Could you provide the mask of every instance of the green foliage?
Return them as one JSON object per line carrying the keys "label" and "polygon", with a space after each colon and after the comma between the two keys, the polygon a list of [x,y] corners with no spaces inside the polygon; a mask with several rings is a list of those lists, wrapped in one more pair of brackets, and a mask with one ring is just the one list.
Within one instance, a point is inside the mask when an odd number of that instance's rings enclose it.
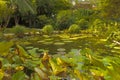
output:
{"label": "green foliage", "polygon": [[53,24],[53,20],[49,18],[45,15],[42,15],[38,16],[38,24],[37,22],[38,26],[38,27],[42,27],[48,24]]}
{"label": "green foliage", "polygon": [[45,34],[51,34],[54,30],[52,25],[45,25],[42,30]]}
{"label": "green foliage", "polygon": [[76,22],[80,27],[82,30],[87,29],[88,29],[88,21],[84,19],[80,19],[80,20]]}
{"label": "green foliage", "polygon": [[0,49],[1,47],[0,51],[0,55],[3,56],[7,56],[10,48],[14,45],[13,42],[1,42],[0,45]]}
{"label": "green foliage", "polygon": [[[33,5],[35,3],[31,1],[33,0],[10,0],[10,3],[12,4],[9,4],[13,6],[12,7],[14,10],[14,12],[17,12],[17,10],[23,15],[29,14],[27,13],[29,12],[33,14],[35,14],[36,13],[35,8]],[[21,4],[22,4],[22,5],[21,6]]]}
{"label": "green foliage", "polygon": [[80,32],[80,28],[77,24],[73,24],[69,27],[68,32],[72,34],[75,33],[79,33]]}
{"label": "green foliage", "polygon": [[14,26],[12,30],[13,30],[13,31],[17,37],[23,37],[25,32],[25,27],[20,25],[15,25],[17,26]]}
{"label": "green foliage", "polygon": [[104,21],[100,19],[96,19],[93,21],[92,28],[94,31],[102,31],[103,28],[107,28],[105,26],[105,22],[102,22]]}
{"label": "green foliage", "polygon": [[12,80],[25,80],[25,76],[26,76],[24,72],[23,71],[19,71],[12,76]]}
{"label": "green foliage", "polygon": [[56,23],[57,29],[61,30],[66,29],[74,22],[74,20],[72,15],[72,11],[68,10],[61,10],[63,11],[59,11],[59,13],[57,15],[57,22]]}
{"label": "green foliage", "polygon": [[94,13],[95,13],[95,11],[91,9],[81,9],[81,8],[77,10],[74,10],[74,15],[76,18],[76,20],[79,20],[83,18],[86,19],[92,18]]}
{"label": "green foliage", "polygon": [[119,4],[120,6],[119,0],[100,0],[99,3],[99,8],[101,11],[102,16],[108,18],[119,18],[120,12],[120,8]]}
{"label": "green foliage", "polygon": [[[67,54],[63,55],[55,54],[57,55],[51,55],[51,56],[46,52],[43,53],[45,54],[41,57],[36,56],[38,55],[31,56],[33,55],[28,54],[28,52],[23,49],[20,45],[16,45],[14,48],[13,52],[7,52],[8,54],[9,55],[5,57],[7,58],[0,57],[0,67],[1,65],[0,74],[1,74],[0,76],[1,80],[3,77],[9,78],[12,77],[12,80],[24,80],[28,79],[33,80],[48,80],[50,79],[55,80],[67,78],[69,77],[69,79],[73,79],[78,80],[76,79],[83,80],[99,80],[97,79],[113,80],[120,79],[120,73],[119,68],[120,62],[119,56],[112,57],[108,56],[104,56],[104,57],[97,53],[97,54],[90,49],[88,48],[83,49],[79,51],[80,50],[73,50]],[[2,43],[0,43],[0,46],[4,46],[5,45]],[[8,42],[4,44],[9,46]],[[9,73],[5,71],[9,71],[14,71]],[[10,45],[6,50],[8,49],[9,51]],[[6,76],[6,74],[7,73],[9,76]],[[2,53],[4,52],[2,51],[0,51]],[[117,47],[116,49],[118,49]],[[0,55],[2,56],[2,54]]]}
{"label": "green foliage", "polygon": [[7,20],[8,21],[10,16],[12,15],[13,11],[7,4],[7,1],[1,0],[0,1],[0,27],[2,25],[3,26],[4,25],[6,27],[8,25],[3,24],[2,24],[3,21],[7,24]]}
{"label": "green foliage", "polygon": [[50,1],[46,0],[42,1],[44,0],[36,0],[36,2],[37,10],[38,14],[43,15],[44,14],[48,16],[50,16],[56,14],[59,10],[63,10],[70,9],[71,5],[72,4],[68,1],[70,0],[48,0]]}

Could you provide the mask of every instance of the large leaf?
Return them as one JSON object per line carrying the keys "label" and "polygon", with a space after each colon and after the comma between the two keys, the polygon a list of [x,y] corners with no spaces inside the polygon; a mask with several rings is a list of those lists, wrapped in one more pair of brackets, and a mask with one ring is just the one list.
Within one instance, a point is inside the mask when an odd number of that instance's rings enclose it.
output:
{"label": "large leaf", "polygon": [[42,80],[37,73],[34,73],[31,78],[31,80]]}
{"label": "large leaf", "polygon": [[41,69],[36,67],[35,69],[34,67],[35,72],[38,74],[41,79],[42,80],[49,80],[49,79],[46,73]]}
{"label": "large leaf", "polygon": [[9,49],[14,45],[13,42],[0,42],[0,54],[1,56],[5,56],[8,55]]}
{"label": "large leaf", "polygon": [[28,57],[29,56],[27,52],[24,50],[24,48],[19,45],[17,45],[18,50],[17,48],[18,52],[18,54],[22,57]]}
{"label": "large leaf", "polygon": [[106,68],[103,63],[100,59],[97,59],[93,56],[90,55],[88,56],[90,60],[93,65],[102,69],[106,70]]}
{"label": "large leaf", "polygon": [[64,69],[63,67],[58,65],[57,62],[52,59],[49,59],[49,62],[50,64],[54,75],[60,75],[58,74],[66,72],[66,70],[67,70],[65,66],[64,65]]}
{"label": "large leaf", "polygon": [[3,73],[2,69],[0,69],[0,80],[2,80],[2,79],[4,75],[4,71]]}
{"label": "large leaf", "polygon": [[25,77],[26,76],[24,72],[22,71],[20,71],[16,73],[12,76],[12,80],[26,80]]}
{"label": "large leaf", "polygon": [[[29,0],[11,0],[12,5],[15,5],[13,6],[17,5],[20,12],[20,13],[25,14],[27,14],[29,12],[33,14],[35,14],[35,12],[36,12],[34,8],[36,8],[31,4],[33,3]],[[21,4],[22,4],[22,5],[21,6]]]}

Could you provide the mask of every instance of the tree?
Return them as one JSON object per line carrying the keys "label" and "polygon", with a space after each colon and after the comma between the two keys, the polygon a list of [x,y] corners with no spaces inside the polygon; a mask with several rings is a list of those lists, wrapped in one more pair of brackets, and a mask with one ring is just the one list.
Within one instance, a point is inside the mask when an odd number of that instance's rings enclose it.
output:
{"label": "tree", "polygon": [[[28,16],[34,14],[36,14],[36,10],[34,6],[34,0],[9,0],[10,3],[12,8],[14,9],[14,14],[15,24],[17,25],[19,22],[19,18],[22,16]],[[31,19],[32,20],[30,17],[28,21],[31,26],[31,21],[32,23]]]}
{"label": "tree", "polygon": [[7,27],[8,24],[11,16],[13,12],[13,11],[9,6],[7,3],[7,1],[1,0],[0,3],[0,27]]}
{"label": "tree", "polygon": [[50,16],[50,17],[58,12],[60,11],[58,10],[63,10],[70,9],[71,5],[72,4],[68,1],[70,0],[36,0],[37,11],[38,15],[45,15]]}
{"label": "tree", "polygon": [[98,6],[99,10],[101,10],[102,17],[103,16],[109,18],[119,18],[120,12],[120,5],[119,7],[120,3],[120,0],[99,0],[99,5]]}

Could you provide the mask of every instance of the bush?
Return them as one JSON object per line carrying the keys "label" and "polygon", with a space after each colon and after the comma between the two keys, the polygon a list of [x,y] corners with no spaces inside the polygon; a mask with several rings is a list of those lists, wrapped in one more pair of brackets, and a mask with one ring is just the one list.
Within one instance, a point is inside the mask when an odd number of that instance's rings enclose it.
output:
{"label": "bush", "polygon": [[88,21],[87,21],[84,19],[80,19],[80,20],[76,22],[80,27],[83,31],[84,30],[88,28]]}
{"label": "bush", "polygon": [[62,30],[67,29],[70,25],[74,23],[74,18],[71,11],[69,10],[62,10],[61,12],[60,10],[56,16],[56,25],[58,30]]}
{"label": "bush", "polygon": [[41,28],[46,25],[49,24],[53,24],[55,22],[53,20],[45,15],[42,15],[38,16],[38,18],[37,27]]}
{"label": "bush", "polygon": [[77,33],[81,32],[80,31],[80,27],[76,24],[73,24],[69,27],[68,32],[72,34]]}
{"label": "bush", "polygon": [[43,33],[47,34],[51,34],[54,30],[52,25],[45,25],[42,30],[43,32]]}
{"label": "bush", "polygon": [[25,27],[20,25],[15,25],[17,26],[14,26],[12,30],[13,30],[14,34],[18,37],[23,37],[25,32]]}

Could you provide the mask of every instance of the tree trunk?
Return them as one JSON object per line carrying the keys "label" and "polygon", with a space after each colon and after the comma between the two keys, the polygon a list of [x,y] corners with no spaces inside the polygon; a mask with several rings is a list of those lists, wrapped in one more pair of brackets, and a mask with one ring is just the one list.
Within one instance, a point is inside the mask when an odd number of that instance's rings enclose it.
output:
{"label": "tree trunk", "polygon": [[10,19],[11,16],[9,16],[6,21],[4,27],[5,28],[8,26]]}
{"label": "tree trunk", "polygon": [[16,25],[20,24],[19,23],[19,17],[18,16],[14,16],[15,24]]}

